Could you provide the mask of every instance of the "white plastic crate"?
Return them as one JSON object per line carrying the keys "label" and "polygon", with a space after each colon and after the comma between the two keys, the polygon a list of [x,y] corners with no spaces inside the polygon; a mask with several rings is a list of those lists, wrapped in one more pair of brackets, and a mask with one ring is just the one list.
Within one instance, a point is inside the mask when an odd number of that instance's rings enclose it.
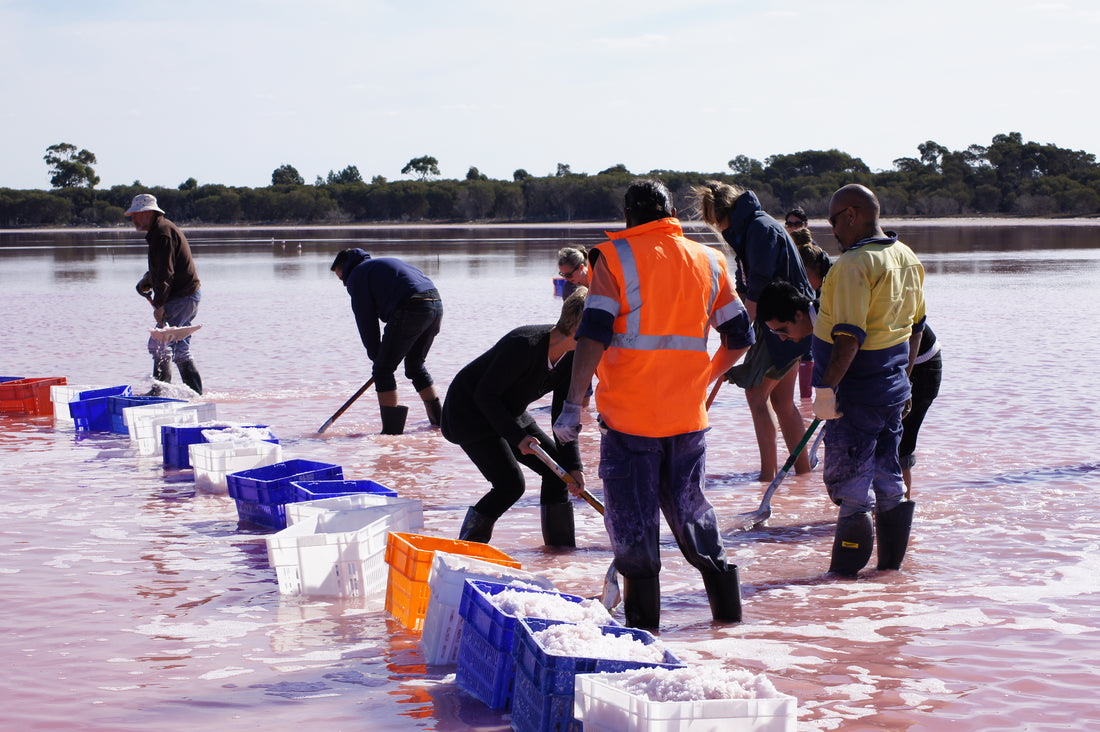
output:
{"label": "white plastic crate", "polygon": [[188,446],[189,458],[193,469],[196,489],[208,492],[228,494],[226,476],[231,473],[282,462],[282,448],[280,444],[257,440],[236,440],[232,441],[205,443],[196,443]]}
{"label": "white plastic crate", "polygon": [[519,569],[511,568],[470,557],[439,551],[435,551],[428,581],[430,596],[422,628],[421,647],[428,664],[457,664],[463,625],[460,609],[464,585],[467,579],[483,580],[501,583],[520,581],[547,590],[555,590],[553,583],[545,577]]}
{"label": "white plastic crate", "polygon": [[166,424],[197,424],[215,419],[216,407],[214,403],[163,402],[123,408],[123,419],[129,431],[131,441],[137,443],[139,455],[159,455],[162,451],[160,427]]}
{"label": "white plastic crate", "polygon": [[[286,504],[285,509],[288,528],[296,523],[321,514],[330,513],[345,513],[368,510],[380,506],[399,505],[410,500],[404,498],[364,493],[340,496]],[[419,520],[418,524],[412,527],[412,532],[423,528],[422,512],[418,519],[412,516],[411,520]],[[372,520],[372,516],[369,512],[362,515],[364,522]]]}
{"label": "white plastic crate", "polygon": [[101,386],[84,386],[63,384],[65,385],[50,385],[50,392],[53,407],[55,420],[65,422],[72,422],[73,420],[68,404],[79,397],[81,392],[105,388]]}
{"label": "white plastic crate", "polygon": [[624,730],[644,730],[648,732],[795,732],[797,719],[797,699],[787,695],[769,698],[715,699],[687,701],[653,701],[644,696],[632,694],[610,681],[616,674],[593,673],[575,675],[574,717],[583,724],[584,732],[620,732]]}
{"label": "white plastic crate", "polygon": [[319,514],[281,530],[267,539],[269,563],[275,569],[281,593],[289,595],[361,597],[384,602],[389,568],[385,561],[385,548],[390,531],[408,532],[414,523],[422,524],[422,508],[419,501],[405,500],[400,504],[370,508],[370,519],[361,510],[347,515],[338,512]]}

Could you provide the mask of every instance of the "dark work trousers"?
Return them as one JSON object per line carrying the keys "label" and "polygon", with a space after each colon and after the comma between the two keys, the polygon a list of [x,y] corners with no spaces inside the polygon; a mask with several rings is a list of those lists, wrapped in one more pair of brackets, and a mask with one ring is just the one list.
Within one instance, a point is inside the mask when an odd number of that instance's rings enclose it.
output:
{"label": "dark work trousers", "polygon": [[626,578],[641,579],[656,577],[661,567],[659,539],[661,513],[665,518],[682,553],[689,563],[703,572],[727,572],[727,559],[713,508],[703,494],[705,474],[705,430],[660,438],[633,436],[602,427],[600,474],[603,483],[606,509],[605,522],[614,552],[616,569]]}
{"label": "dark work trousers", "polygon": [[377,356],[374,360],[372,369],[376,390],[380,392],[394,391],[397,387],[394,375],[400,363],[404,360],[405,374],[418,392],[433,385],[433,380],[425,366],[425,360],[435,338],[440,331],[443,311],[441,300],[413,300],[395,309],[385,327]]}
{"label": "dark work trousers", "polygon": [[912,468],[915,463],[915,452],[918,433],[926,413],[939,392],[942,378],[942,357],[938,353],[927,361],[914,366],[911,376],[912,407],[902,421],[902,435],[899,447],[899,457],[902,468]]}
{"label": "dark work trousers", "polygon": [[[568,502],[568,493],[564,482],[535,456],[522,454],[501,437],[495,436],[460,443],[460,446],[491,485],[491,489],[474,507],[477,512],[493,520],[499,519],[525,492],[525,479],[520,464],[527,466],[542,478],[540,504],[545,505]],[[528,435],[534,435],[546,451],[560,464],[554,441],[534,424],[526,428]]]}

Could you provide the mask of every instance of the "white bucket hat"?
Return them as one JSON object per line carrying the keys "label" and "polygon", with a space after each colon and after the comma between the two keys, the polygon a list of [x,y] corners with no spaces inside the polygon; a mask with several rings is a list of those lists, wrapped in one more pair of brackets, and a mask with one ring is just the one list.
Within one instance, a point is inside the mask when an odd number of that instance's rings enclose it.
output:
{"label": "white bucket hat", "polygon": [[158,207],[155,196],[148,194],[138,194],[133,199],[129,209],[123,214],[127,217],[134,213],[145,211],[155,211],[163,214],[165,212]]}

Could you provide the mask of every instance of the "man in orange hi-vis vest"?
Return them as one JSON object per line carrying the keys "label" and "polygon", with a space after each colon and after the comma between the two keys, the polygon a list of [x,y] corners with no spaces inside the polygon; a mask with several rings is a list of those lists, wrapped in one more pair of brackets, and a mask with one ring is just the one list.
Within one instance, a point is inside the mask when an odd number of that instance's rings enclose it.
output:
{"label": "man in orange hi-vis vest", "polygon": [[[660,619],[660,516],[662,512],[686,559],[701,572],[714,620],[738,623],[742,616],[737,566],[727,559],[714,510],[704,496],[707,386],[733,366],[754,340],[747,311],[736,294],[722,253],[684,238],[668,189],[657,180],[634,180],[625,194],[626,231],[607,234],[610,240],[599,245],[591,273],[590,290],[579,330],[570,389],[564,409],[554,425],[554,433],[565,443],[579,436],[581,402],[594,374],[600,379],[595,394],[602,436],[599,476],[603,480],[607,527],[615,557],[615,567],[624,579],[624,604],[627,626],[656,629]],[[712,326],[721,334],[722,345],[712,359],[708,356],[707,335]]]}

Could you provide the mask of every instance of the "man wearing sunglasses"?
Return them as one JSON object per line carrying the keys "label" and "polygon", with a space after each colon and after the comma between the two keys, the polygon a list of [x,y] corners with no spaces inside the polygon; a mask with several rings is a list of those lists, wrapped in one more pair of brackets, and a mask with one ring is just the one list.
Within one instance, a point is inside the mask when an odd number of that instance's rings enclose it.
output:
{"label": "man wearing sunglasses", "polygon": [[915,503],[905,500],[905,487],[898,455],[904,405],[911,395],[909,379],[925,323],[924,270],[916,255],[892,233],[884,231],[879,222],[880,206],[876,195],[864,186],[852,184],[840,188],[831,198],[828,220],[842,252],[830,269],[822,285],[819,311],[813,324],[814,414],[826,422],[823,478],[831,499],[840,507],[829,572],[842,576],[854,576],[869,562],[876,528],[878,535],[878,569],[899,569],[907,548]]}

